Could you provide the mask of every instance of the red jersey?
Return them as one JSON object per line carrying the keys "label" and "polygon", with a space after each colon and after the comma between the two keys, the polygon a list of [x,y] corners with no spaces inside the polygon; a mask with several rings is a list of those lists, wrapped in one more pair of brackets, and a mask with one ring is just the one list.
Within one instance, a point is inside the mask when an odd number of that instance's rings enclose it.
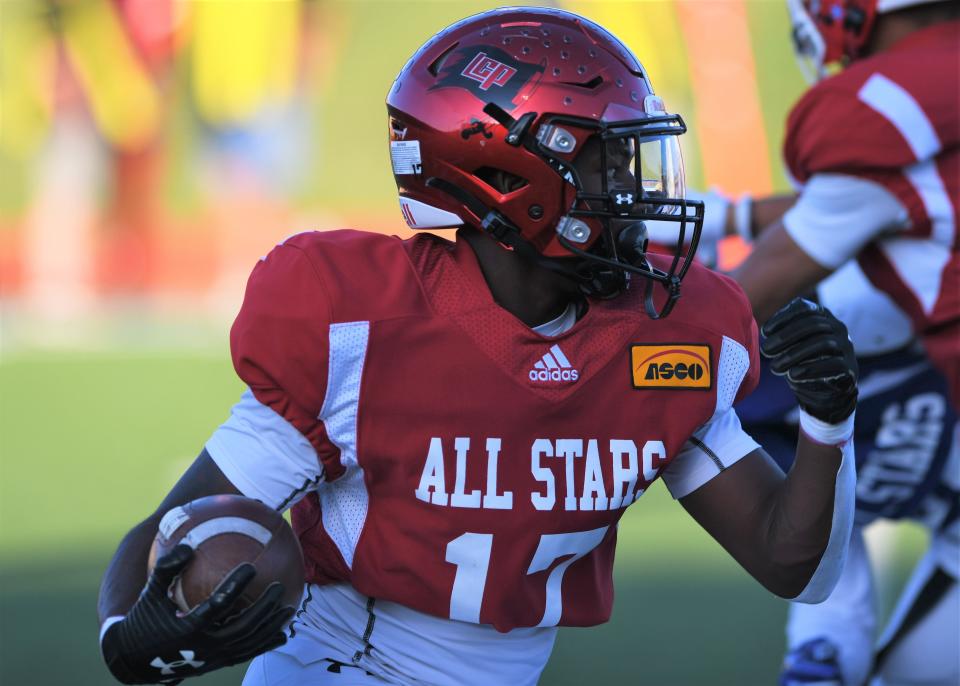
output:
{"label": "red jersey", "polygon": [[[434,616],[492,625],[502,632],[516,627],[595,624],[608,620],[613,599],[612,585],[616,524],[626,508],[667,471],[696,431],[755,387],[758,368],[756,330],[747,300],[733,280],[694,265],[684,281],[684,294],[669,317],[655,322],[643,313],[642,288],[590,305],[586,314],[561,336],[543,338],[494,302],[471,248],[424,234],[407,241],[355,231],[300,234],[281,244],[253,270],[241,311],[230,335],[236,370],[256,399],[293,427],[281,438],[290,448],[259,452],[257,468],[225,472],[245,494],[265,493],[282,472],[292,490],[285,497],[269,496],[278,508],[305,496],[293,508],[293,522],[307,559],[308,582],[348,581],[359,593],[403,604]],[[297,472],[288,455],[308,445],[322,469]],[[701,446],[712,477],[724,468],[724,445]],[[254,442],[288,430],[271,424],[250,433]]]}
{"label": "red jersey", "polygon": [[797,104],[788,119],[784,158],[792,174],[801,184],[820,173],[840,173],[876,182],[890,192],[909,213],[909,228],[894,234],[878,233],[857,258],[872,283],[885,292],[910,316],[931,357],[952,383],[955,404],[960,398],[960,257],[958,253],[957,225],[960,212],[960,22],[953,21],[917,31],[884,52],[859,61],[813,87]]}

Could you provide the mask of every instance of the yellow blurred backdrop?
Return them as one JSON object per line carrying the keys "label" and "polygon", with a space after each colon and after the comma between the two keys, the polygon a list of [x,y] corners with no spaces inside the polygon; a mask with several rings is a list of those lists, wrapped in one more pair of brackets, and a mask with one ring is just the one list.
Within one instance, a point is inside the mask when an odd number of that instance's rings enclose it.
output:
{"label": "yellow blurred backdrop", "polygon": [[[136,301],[141,312],[213,312],[228,320],[239,301],[245,277],[254,261],[276,241],[299,230],[353,227],[406,235],[397,207],[385,142],[384,97],[399,68],[422,42],[452,21],[499,4],[494,2],[359,0],[6,0],[0,5],[0,300],[9,316],[3,334],[8,345],[46,343],[47,327],[27,336],[25,321],[85,321],[121,302]],[[613,30],[638,55],[670,108],[683,114],[691,128],[682,141],[691,188],[717,186],[730,193],[765,192],[787,186],[778,156],[784,116],[803,84],[790,53],[786,4],[780,0],[691,0],[611,1],[572,0],[553,4],[582,14]]]}

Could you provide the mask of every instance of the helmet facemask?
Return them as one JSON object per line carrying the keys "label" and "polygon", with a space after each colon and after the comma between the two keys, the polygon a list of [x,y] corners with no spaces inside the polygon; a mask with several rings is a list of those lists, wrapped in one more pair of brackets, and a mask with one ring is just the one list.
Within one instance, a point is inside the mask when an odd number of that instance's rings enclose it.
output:
{"label": "helmet facemask", "polygon": [[[684,177],[678,138],[685,130],[681,117],[664,113],[639,119],[606,123],[574,117],[547,116],[537,131],[535,150],[576,189],[572,206],[556,226],[557,242],[578,259],[573,269],[586,295],[603,298],[613,297],[627,288],[632,273],[647,278],[647,312],[653,319],[667,315],[679,294],[679,285],[691,262],[699,240],[703,214],[702,203],[685,200]],[[678,246],[667,270],[653,266],[646,256],[647,246],[645,220],[676,224]],[[667,301],[658,309],[653,302],[654,283],[662,284],[667,292]]]}

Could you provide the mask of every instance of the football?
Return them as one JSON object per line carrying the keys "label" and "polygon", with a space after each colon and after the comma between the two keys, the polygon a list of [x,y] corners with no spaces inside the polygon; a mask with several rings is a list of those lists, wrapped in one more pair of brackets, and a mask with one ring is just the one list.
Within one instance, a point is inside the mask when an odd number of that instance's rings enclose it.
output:
{"label": "football", "polygon": [[234,604],[233,610],[238,611],[252,604],[272,582],[280,582],[284,587],[283,604],[297,607],[301,597],[304,583],[303,554],[297,537],[282,515],[259,501],[237,495],[217,495],[197,499],[168,511],[161,521],[149,555],[149,570],[153,569],[156,561],[180,543],[188,544],[194,551],[193,557],[170,589],[170,594],[180,611],[186,613],[207,598],[227,575],[241,563],[248,562],[254,565],[257,573]]}

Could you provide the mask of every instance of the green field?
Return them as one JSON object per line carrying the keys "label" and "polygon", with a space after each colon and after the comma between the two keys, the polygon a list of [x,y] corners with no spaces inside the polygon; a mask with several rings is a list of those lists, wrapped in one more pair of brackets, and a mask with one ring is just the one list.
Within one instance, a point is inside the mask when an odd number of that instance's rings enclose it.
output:
{"label": "green field", "polygon": [[[199,353],[8,353],[0,366],[0,685],[81,686],[112,683],[98,658],[95,603],[99,578],[121,534],[155,505],[227,412],[240,390],[225,350]],[[617,573],[617,598],[612,622],[600,628],[563,630],[542,683],[560,685],[642,684],[648,686],[761,686],[774,683],[781,652],[785,605],[754,584],[685,514],[658,486],[630,509],[621,526]],[[243,671],[233,670],[196,680],[202,684],[238,684]],[[907,558],[915,554],[921,540],[908,530]]]}

